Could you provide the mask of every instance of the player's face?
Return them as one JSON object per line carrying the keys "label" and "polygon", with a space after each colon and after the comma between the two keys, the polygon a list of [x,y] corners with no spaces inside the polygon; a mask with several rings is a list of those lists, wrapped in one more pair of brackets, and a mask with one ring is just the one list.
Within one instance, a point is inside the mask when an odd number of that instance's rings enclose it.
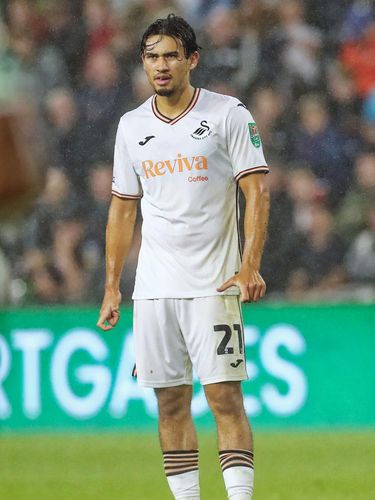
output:
{"label": "player's face", "polygon": [[145,70],[149,81],[157,94],[161,96],[171,96],[184,90],[189,85],[190,71],[196,67],[199,56],[197,52],[193,54],[187,59],[181,41],[177,40],[172,37],[168,36],[153,35],[148,38],[145,51],[142,57]]}

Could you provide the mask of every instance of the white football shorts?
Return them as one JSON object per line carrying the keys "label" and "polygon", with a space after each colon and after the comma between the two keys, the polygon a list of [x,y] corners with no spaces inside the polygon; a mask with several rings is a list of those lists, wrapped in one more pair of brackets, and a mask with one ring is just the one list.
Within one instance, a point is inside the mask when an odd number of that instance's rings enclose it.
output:
{"label": "white football shorts", "polygon": [[227,381],[247,380],[243,326],[239,296],[221,295],[215,296],[185,299],[154,299],[134,301],[134,330],[137,380],[141,386],[155,388],[176,386],[186,384],[191,385],[193,381],[192,370],[193,367],[202,385]]}

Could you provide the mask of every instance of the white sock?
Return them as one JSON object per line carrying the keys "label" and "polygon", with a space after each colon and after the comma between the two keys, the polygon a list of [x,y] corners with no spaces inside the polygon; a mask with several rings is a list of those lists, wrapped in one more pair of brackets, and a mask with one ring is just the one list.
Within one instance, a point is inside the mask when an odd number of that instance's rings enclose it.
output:
{"label": "white sock", "polygon": [[194,470],[196,471],[192,471],[167,477],[168,483],[171,490],[176,500],[200,500],[199,474],[199,470]]}
{"label": "white sock", "polygon": [[171,451],[164,451],[163,454],[164,467],[170,489],[176,500],[199,500],[200,498],[199,476],[198,465],[198,450],[173,450]]}
{"label": "white sock", "polygon": [[227,492],[229,500],[251,500],[253,492],[254,486],[253,452],[245,449],[232,449],[230,450],[223,450],[219,451],[219,457]]}
{"label": "white sock", "polygon": [[224,480],[228,495],[228,499],[233,500],[251,500],[253,492],[254,474],[254,469],[247,467],[238,466],[236,467],[231,467],[225,470],[223,473]]}

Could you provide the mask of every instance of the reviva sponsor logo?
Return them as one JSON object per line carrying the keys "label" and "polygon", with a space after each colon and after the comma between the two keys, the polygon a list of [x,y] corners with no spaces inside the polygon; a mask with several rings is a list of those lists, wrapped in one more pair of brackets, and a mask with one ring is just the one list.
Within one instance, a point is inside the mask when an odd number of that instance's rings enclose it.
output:
{"label": "reviva sponsor logo", "polygon": [[141,163],[146,179],[154,177],[163,176],[166,174],[172,174],[195,170],[199,171],[208,169],[208,164],[206,156],[194,156],[188,157],[178,153],[177,158],[170,160],[157,161],[155,162],[151,160],[145,160]]}

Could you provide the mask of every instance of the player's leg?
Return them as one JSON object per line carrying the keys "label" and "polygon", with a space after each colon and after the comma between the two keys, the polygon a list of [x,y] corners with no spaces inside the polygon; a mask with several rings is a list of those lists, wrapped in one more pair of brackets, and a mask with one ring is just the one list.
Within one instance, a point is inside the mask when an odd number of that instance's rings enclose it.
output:
{"label": "player's leg", "polygon": [[253,456],[251,430],[244,410],[240,382],[247,379],[242,317],[239,302],[237,296],[214,296],[187,300],[181,304],[181,310],[179,316],[181,327],[191,359],[202,384],[205,388],[207,398],[216,420],[218,429],[220,460],[222,466],[224,479],[229,498],[239,500],[247,500],[251,498],[253,487]]}
{"label": "player's leg", "polygon": [[175,307],[172,299],[159,299],[157,300],[137,300],[134,304],[134,326],[135,350],[138,382],[141,386],[154,388],[158,400],[159,416],[159,428],[160,440],[168,482],[174,497],[179,500],[199,500],[198,450],[196,434],[194,429],[190,411],[192,395],[192,368],[185,342],[180,330],[179,324],[175,316]]}
{"label": "player's leg", "polygon": [[197,438],[191,414],[192,386],[188,385],[181,385],[183,386],[159,388],[155,390],[158,402],[159,416],[159,434],[161,447],[163,454],[164,466],[169,486],[176,499],[188,499],[195,500],[200,498],[199,485],[198,458],[198,445]]}
{"label": "player's leg", "polygon": [[159,414],[159,432],[160,442],[162,450],[179,449],[183,449],[187,450],[197,448],[197,438],[191,414],[192,385],[180,385],[182,386],[155,389],[158,404]]}
{"label": "player's leg", "polygon": [[223,382],[210,384],[204,386],[206,397],[215,419],[217,426],[219,457],[229,500],[248,500],[252,498],[254,477],[253,460],[253,446],[252,433],[244,407],[240,382]]}

